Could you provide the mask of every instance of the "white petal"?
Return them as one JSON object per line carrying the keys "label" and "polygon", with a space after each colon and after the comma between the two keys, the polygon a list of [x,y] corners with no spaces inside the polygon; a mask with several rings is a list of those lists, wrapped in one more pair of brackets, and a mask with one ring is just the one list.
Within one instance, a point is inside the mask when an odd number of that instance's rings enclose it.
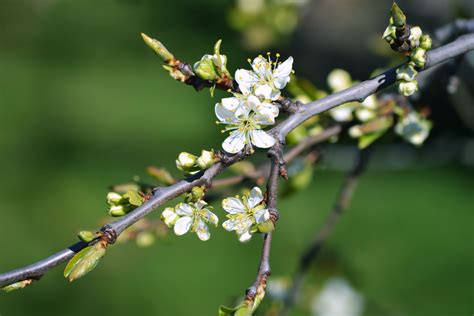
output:
{"label": "white petal", "polygon": [[253,224],[253,221],[249,218],[245,218],[237,222],[237,226],[235,229],[236,233],[240,235],[248,231],[250,231],[249,230]]}
{"label": "white petal", "polygon": [[271,103],[263,102],[265,103],[260,103],[254,106],[253,110],[260,115],[269,116],[274,118],[278,116],[279,114],[279,108],[275,105]]}
{"label": "white petal", "polygon": [[240,235],[239,236],[238,238],[240,242],[244,243],[249,241],[251,239],[252,235],[248,231]]}
{"label": "white petal", "polygon": [[268,148],[273,146],[276,142],[276,140],[271,136],[269,134],[262,130],[253,130],[248,134],[250,134],[250,138],[253,145],[260,148]]}
{"label": "white petal", "polygon": [[238,69],[235,73],[235,79],[237,82],[241,91],[243,94],[247,94],[251,92],[253,85],[258,81],[258,77],[252,72],[244,69]]}
{"label": "white petal", "polygon": [[231,132],[229,137],[227,137],[224,141],[222,145],[222,147],[226,152],[231,153],[236,153],[243,149],[245,145],[246,141],[246,137],[245,132],[237,130]]}
{"label": "white petal", "polygon": [[162,212],[161,217],[164,223],[169,227],[174,224],[174,222],[178,219],[178,215],[170,208],[167,208]]}
{"label": "white petal", "polygon": [[286,76],[288,77],[276,78],[275,78],[273,82],[274,86],[278,89],[283,89],[287,84],[290,80],[290,76]]}
{"label": "white petal", "polygon": [[263,201],[263,195],[261,189],[258,187],[254,187],[251,191],[248,198],[248,206],[251,208],[253,208],[261,202]]}
{"label": "white petal", "polygon": [[275,117],[271,115],[263,114],[261,114],[257,112],[257,113],[253,118],[254,121],[259,124],[264,126],[271,125],[275,124]]}
{"label": "white petal", "polygon": [[194,211],[192,207],[188,204],[184,203],[179,203],[176,207],[176,213],[181,216],[192,216]]}
{"label": "white petal", "polygon": [[256,86],[258,87],[255,89],[255,93],[256,95],[265,99],[272,99],[273,94],[273,91],[270,85],[268,84],[261,84]]}
{"label": "white petal", "polygon": [[204,209],[202,208],[208,204],[203,200],[199,200],[195,203],[194,204],[195,208],[198,210]]}
{"label": "white petal", "polygon": [[240,199],[234,197],[230,197],[225,199],[222,201],[222,206],[226,212],[230,213],[231,214],[236,214],[245,212],[245,207]]}
{"label": "white petal", "polygon": [[187,216],[186,216],[177,220],[176,224],[175,222],[174,230],[175,234],[179,236],[184,234],[188,232],[190,230],[192,222],[192,218]]}
{"label": "white petal", "polygon": [[209,229],[207,225],[202,221],[200,221],[199,220],[198,225],[196,228],[196,233],[199,239],[203,241],[205,241],[209,240],[210,236]]}
{"label": "white petal", "polygon": [[289,77],[291,73],[293,64],[293,57],[290,56],[289,58],[282,63],[276,68],[274,72],[274,76],[278,78],[283,78],[288,77],[288,81],[289,81]]}
{"label": "white petal", "polygon": [[207,210],[204,210],[203,218],[207,221],[211,223],[216,226],[218,225],[218,221],[219,221],[217,216],[212,212],[206,209]]}
{"label": "white petal", "polygon": [[235,111],[241,102],[238,98],[234,97],[227,97],[229,98],[224,98],[221,100],[221,104],[227,109],[231,111]]}
{"label": "white petal", "polygon": [[268,209],[263,209],[256,212],[255,212],[254,216],[257,224],[263,223],[264,222],[268,220],[269,220],[270,216]]}
{"label": "white petal", "polygon": [[257,74],[261,77],[266,78],[270,76],[271,74],[271,66],[269,63],[267,59],[266,59],[262,56],[258,56],[253,60],[252,64],[252,68],[256,74]]}
{"label": "white petal", "polygon": [[230,219],[226,221],[222,224],[222,227],[228,231],[232,231],[237,229],[238,222],[237,221],[233,219]]}
{"label": "white petal", "polygon": [[235,124],[239,122],[235,113],[226,108],[220,103],[216,103],[215,108],[215,113],[217,117],[222,123],[231,124]]}

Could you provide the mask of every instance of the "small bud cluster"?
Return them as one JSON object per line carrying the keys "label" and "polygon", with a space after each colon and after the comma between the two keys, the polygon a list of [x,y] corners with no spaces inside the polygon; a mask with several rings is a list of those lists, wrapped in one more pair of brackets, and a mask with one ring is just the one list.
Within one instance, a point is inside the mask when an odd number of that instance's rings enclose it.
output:
{"label": "small bud cluster", "polygon": [[130,190],[123,194],[115,192],[109,192],[107,195],[107,203],[109,206],[108,215],[115,217],[119,217],[124,215],[128,213],[139,206],[142,205],[145,200],[144,196],[138,191]]}
{"label": "small bud cluster", "polygon": [[218,161],[218,157],[217,156],[212,149],[210,151],[204,150],[201,151],[201,155],[198,157],[192,154],[185,152],[181,152],[176,160],[176,167],[186,175],[191,175],[195,174],[200,171],[211,167],[214,163]]}
{"label": "small bud cluster", "polygon": [[196,62],[193,67],[194,71],[198,77],[205,80],[212,81],[227,80],[228,78],[232,78],[226,66],[227,62],[227,55],[221,55],[220,52],[221,40],[218,40],[214,47],[214,55],[207,54],[202,57],[200,61]]}
{"label": "small bud cluster", "polygon": [[389,25],[382,36],[391,46],[393,50],[403,53],[409,57],[409,62],[397,69],[397,80],[399,81],[398,90],[402,95],[409,96],[418,91],[418,83],[415,78],[417,74],[417,70],[422,69],[426,63],[426,52],[431,49],[432,41],[429,35],[423,33],[419,26],[411,26],[406,24],[406,17],[400,8],[394,3],[392,7]]}

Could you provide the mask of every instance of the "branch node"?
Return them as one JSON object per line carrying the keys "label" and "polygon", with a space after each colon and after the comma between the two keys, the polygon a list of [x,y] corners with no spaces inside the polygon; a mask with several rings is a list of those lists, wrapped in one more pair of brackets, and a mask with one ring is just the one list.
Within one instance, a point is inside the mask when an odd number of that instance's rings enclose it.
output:
{"label": "branch node", "polygon": [[103,235],[102,238],[104,240],[108,243],[106,244],[113,244],[116,242],[118,235],[116,231],[108,224],[102,227],[100,231],[101,231]]}

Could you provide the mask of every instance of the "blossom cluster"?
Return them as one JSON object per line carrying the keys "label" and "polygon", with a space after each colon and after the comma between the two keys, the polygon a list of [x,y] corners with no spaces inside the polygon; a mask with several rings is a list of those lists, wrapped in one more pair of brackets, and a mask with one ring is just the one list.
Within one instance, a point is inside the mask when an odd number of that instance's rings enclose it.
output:
{"label": "blossom cluster", "polygon": [[[227,219],[222,225],[225,230],[230,231],[235,231],[240,242],[246,242],[250,240],[253,234],[258,232],[265,233],[270,231],[274,228],[273,223],[270,218],[270,213],[266,206],[262,192],[258,187],[254,187],[251,191],[245,194],[241,197],[228,197],[222,201],[222,207],[227,213]],[[197,202],[180,203],[174,207],[168,207],[162,213],[161,218],[168,227],[172,227],[176,235],[182,235],[188,232],[195,232],[200,240],[206,241],[210,238],[210,234],[208,224],[217,225],[219,221],[218,217],[212,211],[212,207],[202,200],[202,195],[197,197]]]}
{"label": "blossom cluster", "polygon": [[215,113],[218,119],[218,123],[226,125],[224,130],[231,133],[224,141],[222,145],[223,149],[229,153],[236,153],[240,151],[247,145],[251,148],[255,147],[264,148],[272,147],[276,141],[273,136],[262,130],[267,126],[273,125],[279,113],[279,108],[273,102],[279,99],[281,93],[280,90],[284,88],[290,80],[290,75],[292,71],[293,58],[290,57],[280,64],[278,60],[272,61],[270,57],[266,58],[260,55],[254,59],[251,63],[252,70],[238,69],[235,74],[235,80],[237,81],[240,93],[234,93],[234,97],[223,98],[220,102],[215,105]]}

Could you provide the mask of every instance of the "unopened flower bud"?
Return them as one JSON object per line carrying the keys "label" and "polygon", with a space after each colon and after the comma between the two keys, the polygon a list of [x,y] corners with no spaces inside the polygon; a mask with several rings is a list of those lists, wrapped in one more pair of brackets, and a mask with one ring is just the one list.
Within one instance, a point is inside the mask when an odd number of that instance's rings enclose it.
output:
{"label": "unopened flower bud", "polygon": [[108,212],[109,215],[115,217],[119,217],[124,215],[127,214],[129,208],[127,206],[121,205],[113,205],[115,206],[111,206]]}
{"label": "unopened flower bud", "polygon": [[357,138],[363,135],[362,131],[359,125],[354,125],[356,126],[352,126],[348,131],[349,135],[353,138]]}
{"label": "unopened flower bud", "polygon": [[359,107],[355,112],[356,117],[362,122],[366,122],[376,117],[376,113],[373,111],[369,109],[361,107]]}
{"label": "unopened flower bud", "polygon": [[159,56],[164,60],[162,61],[168,62],[175,59],[174,57],[161,42],[155,39],[151,38],[142,32],[141,35],[146,44]]}
{"label": "unopened flower bud", "polygon": [[179,170],[184,171],[188,171],[194,167],[197,159],[197,157],[189,153],[185,152],[181,152],[178,157],[176,161],[176,165]]}
{"label": "unopened flower bud", "polygon": [[420,39],[420,41],[419,45],[422,49],[429,50],[431,49],[432,45],[432,40],[430,36],[426,34],[423,34]]}
{"label": "unopened flower bud", "polygon": [[410,60],[419,68],[423,68],[425,66],[426,62],[426,50],[420,47],[418,47],[413,50],[410,56]]}
{"label": "unopened flower bud", "polygon": [[405,96],[409,96],[413,94],[418,91],[418,82],[415,80],[411,81],[400,81],[398,88],[399,92]]}
{"label": "unopened flower bud", "polygon": [[193,67],[196,74],[201,78],[205,80],[215,80],[219,78],[219,75],[216,68],[215,68],[213,56],[207,54],[202,57],[200,61],[196,62]]}
{"label": "unopened flower bud", "polygon": [[420,27],[418,26],[414,26],[410,28],[410,34],[408,39],[410,43],[410,47],[413,49],[419,46],[420,42],[420,39],[422,35],[422,31]]}
{"label": "unopened flower bud", "polygon": [[397,80],[407,81],[411,81],[415,80],[415,76],[416,76],[418,72],[415,69],[412,63],[408,63],[401,66],[396,70],[396,76]]}
{"label": "unopened flower bud", "polygon": [[197,186],[195,187],[193,187],[191,191],[185,195],[185,198],[186,202],[190,203],[198,201],[202,199],[205,193],[205,187]]}
{"label": "unopened flower bud", "polygon": [[114,192],[109,192],[107,195],[107,203],[112,206],[114,205],[118,205],[124,201],[124,200],[121,194]]}
{"label": "unopened flower bud", "polygon": [[197,165],[202,169],[206,169],[213,165],[215,163],[216,159],[215,155],[213,150],[209,151],[205,150],[202,150],[201,155],[196,161]]}
{"label": "unopened flower bud", "polygon": [[343,90],[347,88],[352,84],[352,80],[350,75],[347,71],[340,69],[335,69],[329,73],[327,80],[327,82],[330,88],[335,92]]}

